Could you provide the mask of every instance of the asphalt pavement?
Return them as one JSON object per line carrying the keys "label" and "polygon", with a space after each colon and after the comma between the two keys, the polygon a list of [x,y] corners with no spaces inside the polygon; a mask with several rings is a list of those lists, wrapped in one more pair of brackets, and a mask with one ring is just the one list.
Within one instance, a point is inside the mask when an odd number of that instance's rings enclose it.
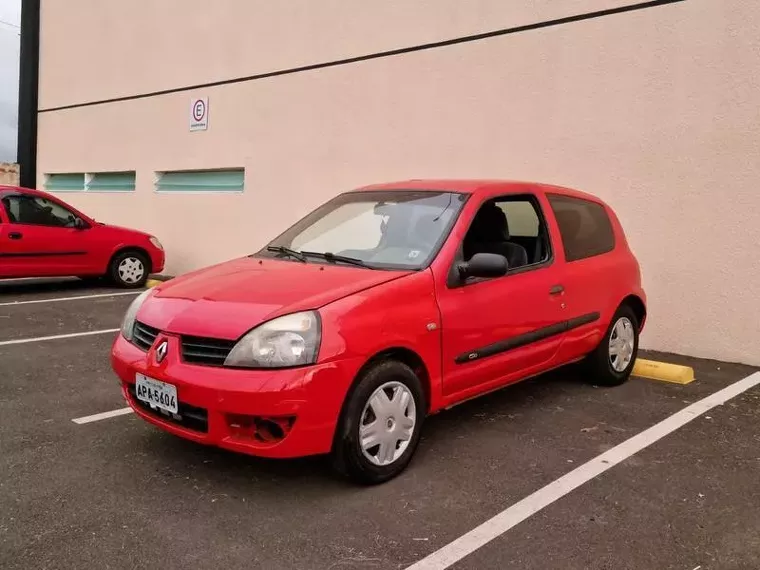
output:
{"label": "asphalt pavement", "polygon": [[[685,386],[635,378],[615,389],[593,387],[571,367],[493,393],[427,419],[417,456],[402,476],[379,487],[357,487],[332,475],[323,457],[281,461],[252,458],[190,443],[162,432],[129,414],[78,425],[71,420],[126,406],[109,363],[109,349],[132,295],[70,281],[55,283],[0,282],[0,569],[164,568],[293,569],[405,569],[577,467],[697,401],[755,372],[751,367],[651,353],[646,356],[694,366],[697,381]],[[648,569],[709,570],[760,569],[760,492],[756,481],[760,461],[760,389],[754,388],[706,413],[562,497],[451,566],[457,569]],[[3,341],[82,333],[95,334],[12,344]]]}

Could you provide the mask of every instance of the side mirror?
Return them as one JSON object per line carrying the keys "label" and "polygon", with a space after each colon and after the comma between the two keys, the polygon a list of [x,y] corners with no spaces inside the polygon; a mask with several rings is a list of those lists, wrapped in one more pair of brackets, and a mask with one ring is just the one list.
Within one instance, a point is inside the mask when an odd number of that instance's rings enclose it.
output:
{"label": "side mirror", "polygon": [[469,277],[488,278],[499,277],[505,275],[508,269],[508,263],[506,258],[501,255],[490,253],[476,253],[469,261],[459,264],[458,268],[460,276],[463,280]]}
{"label": "side mirror", "polygon": [[89,227],[85,221],[80,218],[76,217],[74,221],[74,228],[81,230],[87,229]]}

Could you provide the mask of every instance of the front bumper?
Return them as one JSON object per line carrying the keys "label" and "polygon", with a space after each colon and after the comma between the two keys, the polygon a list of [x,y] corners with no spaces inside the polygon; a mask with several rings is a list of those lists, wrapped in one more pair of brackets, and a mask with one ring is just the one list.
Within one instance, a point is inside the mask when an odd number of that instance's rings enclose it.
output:
{"label": "front bumper", "polygon": [[162,272],[165,268],[165,262],[166,258],[165,251],[157,248],[153,248],[151,252],[151,272],[154,274],[158,274]]}
{"label": "front bumper", "polygon": [[[170,433],[197,442],[252,455],[277,458],[286,458],[328,453],[331,449],[335,430],[345,396],[361,364],[358,360],[346,360],[287,370],[244,370],[194,365],[182,362],[179,337],[161,333],[147,353],[127,341],[119,334],[112,347],[111,364],[120,380],[123,394],[128,404],[138,416]],[[152,409],[134,397],[134,388],[137,373],[176,386],[179,405],[179,419]],[[163,362],[158,363],[153,349],[164,340],[169,341],[168,353]],[[260,427],[274,422],[282,431],[269,438]]]}

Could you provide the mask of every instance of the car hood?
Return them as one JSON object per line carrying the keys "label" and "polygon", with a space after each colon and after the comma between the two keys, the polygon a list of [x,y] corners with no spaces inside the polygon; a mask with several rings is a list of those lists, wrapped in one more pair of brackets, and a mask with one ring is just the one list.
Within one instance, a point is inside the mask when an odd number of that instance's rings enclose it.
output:
{"label": "car hood", "polygon": [[318,263],[302,263],[263,258],[242,258],[200,270],[166,282],[158,286],[155,293],[146,300],[138,314],[138,320],[167,332],[195,336],[228,339],[236,339],[258,324],[284,314],[321,307],[331,302],[400,277],[410,272],[403,271],[372,270],[358,267]]}
{"label": "car hood", "polygon": [[117,231],[124,234],[135,235],[141,235],[149,238],[151,234],[143,231],[116,225],[109,224],[101,222],[95,222],[98,226],[102,227],[107,228],[112,231]]}

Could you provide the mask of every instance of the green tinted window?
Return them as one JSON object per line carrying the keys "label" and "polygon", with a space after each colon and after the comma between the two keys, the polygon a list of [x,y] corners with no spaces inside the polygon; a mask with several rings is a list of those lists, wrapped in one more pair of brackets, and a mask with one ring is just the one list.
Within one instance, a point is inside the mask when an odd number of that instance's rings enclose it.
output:
{"label": "green tinted window", "polygon": [[224,169],[218,170],[176,171],[160,173],[156,185],[156,190],[162,192],[194,192],[198,191],[205,192],[242,192],[244,188],[244,169]]}

